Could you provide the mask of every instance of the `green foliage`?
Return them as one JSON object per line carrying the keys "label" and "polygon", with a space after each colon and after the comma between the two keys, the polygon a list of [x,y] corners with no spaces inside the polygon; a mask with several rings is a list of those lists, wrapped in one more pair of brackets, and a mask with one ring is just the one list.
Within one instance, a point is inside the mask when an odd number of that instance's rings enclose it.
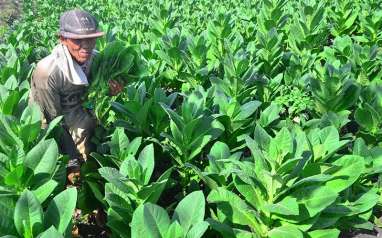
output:
{"label": "green foliage", "polygon": [[[69,226],[76,203],[77,197],[77,192],[75,188],[69,188],[62,192],[52,199],[45,212],[42,207],[41,202],[34,193],[26,189],[20,196],[14,206],[14,214],[10,221],[14,221],[14,226],[9,223],[4,223],[10,225],[6,229],[3,225],[4,230],[1,230],[0,234],[3,235],[7,234],[18,235],[25,238],[40,237],[61,237],[69,231],[71,231],[71,227]],[[15,232],[16,227],[17,233]]]}
{"label": "green foliage", "polygon": [[166,96],[166,92],[160,88],[155,88],[153,92],[148,92],[144,83],[142,83],[136,87],[132,86],[127,87],[126,92],[126,96],[122,96],[122,102],[115,102],[111,103],[113,111],[115,111],[118,118],[115,122],[115,125],[123,127],[131,133],[138,135],[142,135],[155,137],[159,137],[161,132],[168,126],[169,121],[165,111],[162,109],[161,104],[172,107],[177,97],[177,93],[172,93]]}
{"label": "green foliage", "polygon": [[[165,188],[172,171],[172,167],[166,171],[154,182],[150,183],[154,168],[155,163],[154,156],[154,148],[152,144],[145,146],[136,158],[135,156],[141,144],[141,138],[137,138],[130,143],[122,128],[117,128],[113,134],[109,145],[112,155],[106,158],[93,152],[92,156],[103,166],[99,170],[100,175],[108,182],[105,185],[105,199],[108,206],[108,224],[115,233],[124,237],[129,235],[124,228],[129,225],[134,211],[139,205],[150,202],[156,204],[162,192]],[[109,165],[114,166],[118,168],[118,170],[112,167],[105,167]]]}
{"label": "green foliage", "polygon": [[124,84],[133,82],[142,77],[146,74],[146,70],[143,68],[144,66],[138,56],[138,53],[131,47],[128,48],[124,42],[120,41],[115,41],[106,45],[104,49],[94,57],[91,67],[91,76],[92,80],[90,84],[90,92],[88,96],[89,101],[88,106],[95,110],[96,116],[101,120],[102,120],[110,107],[110,105],[105,106],[105,100],[109,95],[109,81],[114,80]]}
{"label": "green foliage", "polygon": [[[321,134],[316,132],[310,136],[305,135],[302,131],[298,129],[291,132],[284,128],[272,138],[259,126],[255,132],[257,140],[246,137],[247,145],[251,151],[252,157],[241,160],[226,160],[226,163],[233,163],[228,168],[232,177],[236,190],[240,193],[241,197],[224,187],[213,188],[207,199],[211,203],[217,203],[217,212],[213,228],[223,234],[226,230],[227,220],[232,224],[231,229],[236,225],[241,229],[248,226],[248,231],[257,233],[260,237],[277,237],[286,232],[291,232],[302,237],[303,233],[308,231],[317,224],[320,229],[330,227],[322,225],[326,218],[320,216],[321,213],[326,214],[330,211],[334,211],[334,207],[343,206],[338,199],[339,194],[360,179],[365,170],[364,157],[347,155],[340,157],[330,164],[324,164],[317,160],[315,149],[310,145],[319,138],[312,137]],[[362,209],[357,210],[358,205],[346,205],[348,209],[353,209],[354,213],[346,213],[354,217],[376,205],[378,195],[373,188],[362,193],[361,201],[356,201],[355,204],[366,202]],[[329,137],[328,131],[336,132],[335,128],[324,128],[320,137],[335,144],[335,135]],[[338,158],[333,153],[329,153],[332,158]],[[338,145],[330,150],[338,150]]]}
{"label": "green foliage", "polygon": [[132,237],[140,237],[143,235],[147,237],[169,237],[199,238],[203,236],[209,225],[204,219],[205,214],[205,199],[202,191],[196,191],[189,194],[181,200],[175,209],[171,221],[166,211],[162,208],[154,204],[149,203],[142,205],[136,209],[133,216],[131,225],[132,229]]}
{"label": "green foliage", "polygon": [[204,147],[211,141],[219,137],[224,130],[224,128],[218,120],[208,111],[207,105],[207,96],[208,92],[205,92],[203,88],[198,88],[200,89],[186,96],[178,113],[173,110],[166,105],[161,104],[163,108],[167,113],[171,119],[170,124],[170,134],[163,132],[163,136],[170,141],[169,147],[172,155],[178,165],[183,166],[185,162],[190,161],[201,152]]}
{"label": "green foliage", "polygon": [[[381,42],[382,8],[378,0],[290,1],[283,0],[171,1],[167,0],[133,1],[114,1],[74,0],[57,3],[51,0],[23,1],[21,18],[3,34],[6,41],[0,47],[0,234],[24,237],[68,237],[71,229],[70,217],[76,203],[86,213],[98,207],[106,209],[112,237],[275,237],[338,237],[340,232],[359,229],[373,229],[381,212],[382,96],[381,92],[382,64]],[[101,126],[94,141],[97,149],[81,168],[82,184],[78,194],[73,190],[60,191],[64,188],[66,156],[61,156],[54,140],[61,118],[56,118],[46,129],[41,129],[41,117],[37,106],[28,106],[29,80],[36,62],[47,55],[57,42],[57,21],[62,11],[80,7],[95,15],[106,35],[97,42],[98,55],[94,59],[91,70],[89,93],[84,100],[84,106],[93,111]],[[108,80],[116,80],[124,84],[124,89],[119,95],[109,96]]]}
{"label": "green foliage", "polygon": [[348,109],[354,105],[357,101],[360,94],[360,88],[358,84],[354,82],[353,76],[350,72],[350,66],[348,65],[338,68],[329,64],[325,66],[325,69],[320,68],[318,72],[321,79],[315,78],[311,78],[310,82],[312,91],[315,98],[316,102],[317,111],[322,113],[332,111],[337,112],[342,111]]}

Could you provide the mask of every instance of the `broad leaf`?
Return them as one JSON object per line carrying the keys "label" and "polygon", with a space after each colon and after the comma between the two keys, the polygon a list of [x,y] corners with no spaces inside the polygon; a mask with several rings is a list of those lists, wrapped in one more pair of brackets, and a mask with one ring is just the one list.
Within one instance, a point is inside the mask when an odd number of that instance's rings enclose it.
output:
{"label": "broad leaf", "polygon": [[27,153],[25,161],[25,165],[33,170],[35,175],[40,174],[47,175],[51,175],[55,170],[58,157],[58,148],[56,143],[53,138],[40,142]]}
{"label": "broad leaf", "polygon": [[98,170],[101,176],[116,187],[123,192],[127,194],[131,193],[135,193],[135,188],[130,186],[127,184],[128,180],[123,175],[119,173],[119,171],[114,168],[105,167],[98,169]]}
{"label": "broad leaf", "polygon": [[33,236],[33,234],[40,234],[43,230],[43,213],[42,208],[38,200],[32,192],[25,190],[17,201],[14,214],[14,222],[19,235],[25,236],[29,235]]}
{"label": "broad leaf", "polygon": [[299,210],[297,200],[294,198],[288,196],[279,202],[275,204],[271,204],[267,206],[266,207],[266,208],[269,212],[278,214],[283,215],[297,215],[299,214]]}
{"label": "broad leaf", "polygon": [[49,180],[49,181],[45,183],[39,187],[35,190],[32,191],[36,197],[39,201],[41,203],[42,203],[47,199],[49,195],[51,195],[55,188],[57,187],[58,183],[54,180]]}
{"label": "broad leaf", "polygon": [[119,156],[123,153],[122,152],[126,150],[129,144],[129,140],[125,133],[123,128],[119,127],[117,127],[112,135],[111,140],[109,143],[110,149],[111,154],[118,157]]}
{"label": "broad leaf", "polygon": [[287,238],[285,237],[292,238],[303,238],[303,236],[302,232],[298,229],[292,226],[282,226],[272,229],[268,234],[269,238]]}
{"label": "broad leaf", "polygon": [[39,235],[38,238],[65,238],[60,234],[61,233],[57,231],[54,226],[51,226],[50,228]]}
{"label": "broad leaf", "polygon": [[145,147],[140,154],[138,160],[140,164],[142,167],[144,174],[144,184],[148,184],[149,182],[154,169],[154,149],[153,144],[150,144]]}
{"label": "broad leaf", "polygon": [[16,235],[17,233],[14,223],[14,212],[16,204],[15,197],[16,196],[0,196],[0,208],[1,212],[0,221],[0,235],[12,234]]}
{"label": "broad leaf", "polygon": [[60,233],[64,233],[71,220],[76,205],[77,199],[77,190],[74,188],[68,188],[53,198],[49,205],[45,214],[44,222],[46,227],[55,226]]}
{"label": "broad leaf", "polygon": [[329,229],[325,230],[317,230],[309,232],[308,233],[309,237],[312,238],[338,238],[340,233],[340,231],[336,229]]}
{"label": "broad leaf", "polygon": [[226,215],[228,219],[234,223],[240,224],[242,225],[257,226],[258,224],[255,211],[251,210],[249,206],[237,195],[225,189],[225,188],[220,187],[211,191],[207,198],[208,202],[213,203],[217,203],[219,210]]}
{"label": "broad leaf", "polygon": [[170,220],[166,211],[162,208],[154,204],[148,203],[138,207],[134,212],[132,220],[131,225],[132,238],[139,238],[143,237],[148,238],[160,238],[164,236],[168,229],[170,225]]}
{"label": "broad leaf", "polygon": [[203,221],[193,225],[192,227],[188,232],[186,237],[189,238],[201,238],[208,228],[209,224],[208,222]]}
{"label": "broad leaf", "polygon": [[180,225],[176,220],[175,222],[171,223],[171,224],[168,229],[164,237],[165,238],[171,238],[182,237],[186,236],[183,234],[185,233]]}
{"label": "broad leaf", "polygon": [[333,191],[330,187],[321,185],[310,186],[306,187],[296,190],[293,194],[299,204],[303,204],[306,208],[311,218],[318,213],[323,210],[335,201],[338,195],[335,191]]}
{"label": "broad leaf", "polygon": [[333,176],[333,179],[327,182],[326,184],[331,190],[336,192],[340,192],[353,184],[364,171],[364,158],[360,156],[352,155],[345,155],[333,162],[332,164],[340,169],[334,168],[334,172],[330,169],[324,172]]}
{"label": "broad leaf", "polygon": [[184,231],[188,231],[193,225],[201,222],[204,220],[205,210],[205,199],[202,191],[196,191],[191,193],[181,200],[175,209],[172,221],[173,220],[177,220],[182,227]]}

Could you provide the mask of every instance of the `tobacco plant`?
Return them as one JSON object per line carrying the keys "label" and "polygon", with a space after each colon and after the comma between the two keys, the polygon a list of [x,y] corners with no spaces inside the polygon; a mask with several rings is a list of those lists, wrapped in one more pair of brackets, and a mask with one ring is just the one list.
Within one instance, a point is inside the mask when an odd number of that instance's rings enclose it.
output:
{"label": "tobacco plant", "polygon": [[[27,107],[29,80],[36,62],[46,56],[57,43],[57,20],[63,11],[75,8],[82,8],[94,14],[106,36],[98,41],[97,48],[100,52],[94,59],[88,97],[84,106],[94,110],[104,133],[96,141],[97,153],[82,167],[83,185],[78,193],[77,204],[85,213],[99,206],[108,211],[108,226],[113,237],[338,237],[340,232],[364,230],[380,226],[381,201],[381,87],[382,66],[381,41],[382,8],[379,0],[290,1],[280,0],[172,1],[168,0],[136,2],[80,0],[56,2],[49,0],[25,0],[22,5],[22,15],[8,28],[0,47],[0,205],[5,212],[0,221],[0,234],[30,237],[62,237],[64,226],[45,224],[46,214],[42,213],[62,189],[65,173],[66,156],[61,156],[53,138],[58,130],[59,117],[46,129],[40,129],[40,116],[34,107]],[[26,200],[33,202],[36,222],[29,223],[14,219],[16,203]],[[109,96],[107,82],[111,79],[123,82],[126,88],[117,96]],[[170,172],[175,182],[169,189]]]}
{"label": "tobacco plant", "polygon": [[[58,237],[71,237],[71,227],[72,214],[76,205],[77,193],[76,188],[69,188],[55,196],[48,205],[46,209],[43,209],[41,205],[46,199],[50,192],[49,190],[52,185],[47,186],[36,191],[32,191],[26,190],[21,194],[16,203],[12,201],[13,198],[5,196],[1,200],[2,205],[8,206],[6,210],[7,215],[13,215],[13,217],[3,217],[2,221],[4,225],[9,225],[6,230],[0,230],[0,235],[6,235],[2,237],[14,238],[21,237],[26,238],[41,237],[39,238]],[[13,220],[14,226],[11,225]],[[14,209],[14,214],[11,213]]]}
{"label": "tobacco plant", "polygon": [[[330,225],[322,226],[327,217],[321,218],[321,213],[331,209],[338,201],[339,194],[350,187],[360,177],[364,170],[364,157],[352,155],[339,156],[329,153],[332,163],[325,163],[325,158],[315,152],[316,146],[312,148],[311,142],[318,140],[328,141],[324,138],[331,138],[330,142],[335,142],[336,135],[330,134],[331,128],[326,128],[321,131],[321,137],[316,133],[310,137],[296,127],[292,132],[284,128],[273,137],[269,136],[259,125],[255,132],[255,140],[249,137],[245,138],[247,145],[251,151],[252,157],[246,158],[240,161],[232,161],[233,166],[232,171],[235,188],[242,197],[224,187],[212,189],[207,199],[209,203],[217,204],[217,209],[213,216],[212,227],[217,230],[225,237],[233,237],[238,234],[249,237],[278,237],[284,233],[302,238],[304,234],[313,237],[318,237],[325,234],[337,237],[340,231],[331,229]],[[330,151],[337,151],[341,147],[327,144]],[[366,208],[370,209],[375,203]],[[315,226],[314,230],[310,229]]]}
{"label": "tobacco plant", "polygon": [[150,182],[154,169],[155,162],[154,157],[154,148],[152,144],[145,146],[136,158],[135,156],[141,144],[141,138],[137,138],[129,143],[128,139],[124,133],[122,128],[117,128],[109,144],[111,155],[106,157],[93,153],[92,155],[102,166],[98,171],[103,178],[108,182],[105,185],[105,200],[107,204],[108,221],[107,224],[112,229],[113,233],[117,234],[121,237],[130,237],[130,232],[126,230],[135,210],[140,205],[147,202],[156,203],[165,187],[168,180],[171,174],[172,167],[165,171],[155,182]]}
{"label": "tobacco plant", "polygon": [[136,86],[130,86],[126,88],[126,96],[123,97],[123,103],[117,102],[112,102],[112,109],[117,112],[116,117],[120,118],[115,121],[115,125],[123,127],[128,131],[138,136],[143,136],[159,138],[161,133],[168,125],[169,120],[165,112],[162,108],[161,103],[168,107],[172,107],[177,97],[177,93],[172,93],[166,96],[166,92],[160,88],[155,88],[151,93],[146,88],[146,84],[143,82]]}
{"label": "tobacco plant", "polygon": [[155,204],[149,203],[139,206],[134,212],[131,224],[132,232],[132,238],[137,238],[143,236],[152,238],[157,237],[171,238],[175,237],[182,238],[201,238],[209,226],[208,222],[204,221],[205,211],[205,199],[202,191],[196,191],[189,194],[181,200],[175,209],[171,221],[165,209]]}
{"label": "tobacco plant", "polygon": [[189,162],[197,156],[208,143],[220,136],[224,129],[220,122],[211,113],[206,106],[209,97],[206,95],[209,93],[199,86],[198,90],[186,96],[178,112],[175,111],[164,104],[161,104],[163,108],[167,113],[171,120],[170,123],[169,133],[163,133],[163,135],[169,142],[168,147],[173,158],[179,166],[183,166],[185,162]]}

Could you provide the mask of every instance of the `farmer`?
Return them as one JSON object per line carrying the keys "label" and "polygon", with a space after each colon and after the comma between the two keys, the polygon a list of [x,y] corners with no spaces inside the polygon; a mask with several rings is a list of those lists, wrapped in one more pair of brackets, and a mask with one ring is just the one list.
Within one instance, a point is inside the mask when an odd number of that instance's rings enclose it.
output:
{"label": "farmer", "polygon": [[[32,76],[30,101],[38,104],[43,116],[43,128],[55,118],[61,115],[63,116],[62,126],[64,130],[59,142],[61,152],[68,155],[70,159],[67,168],[67,178],[69,184],[73,184],[75,179],[79,177],[80,167],[81,161],[88,159],[90,148],[90,139],[96,125],[96,120],[89,111],[82,106],[82,99],[85,94],[90,81],[88,77],[92,60],[95,54],[94,50],[97,38],[101,37],[105,34],[97,29],[98,25],[96,19],[88,12],[76,9],[64,12],[60,18],[59,43],[50,54],[39,62]],[[115,80],[109,83],[110,89],[110,94],[114,95],[120,92],[122,88]]]}

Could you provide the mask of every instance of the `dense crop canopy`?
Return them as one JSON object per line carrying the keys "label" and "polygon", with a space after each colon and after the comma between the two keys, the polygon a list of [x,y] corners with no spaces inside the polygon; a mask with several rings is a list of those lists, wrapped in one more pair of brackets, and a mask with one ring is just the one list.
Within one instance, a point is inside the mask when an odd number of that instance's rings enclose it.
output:
{"label": "dense crop canopy", "polygon": [[[300,238],[339,237],[366,230],[374,234],[381,225],[382,185],[382,7],[379,0],[290,1],[284,0],[197,0],[177,1],[163,0],[133,1],[79,1],[28,0],[23,2],[22,13],[16,24],[10,26],[0,47],[0,200],[0,234],[24,237],[69,237],[73,222],[80,226],[99,222],[91,220],[93,210],[104,211],[107,221],[96,226],[112,237],[178,237],[270,238],[293,237]],[[81,168],[81,184],[77,191],[73,188],[64,189],[67,156],[60,153],[59,142],[62,118],[56,118],[45,128],[41,129],[41,115],[36,105],[28,105],[29,83],[35,64],[56,45],[57,20],[62,12],[76,7],[91,11],[100,22],[100,27],[107,35],[97,41],[97,55],[93,58],[88,93],[83,99],[85,108],[93,112],[99,123],[92,140],[95,146],[90,158]],[[109,80],[120,82],[125,88],[117,95],[110,95]],[[82,209],[82,217],[71,219],[75,207]]]}

